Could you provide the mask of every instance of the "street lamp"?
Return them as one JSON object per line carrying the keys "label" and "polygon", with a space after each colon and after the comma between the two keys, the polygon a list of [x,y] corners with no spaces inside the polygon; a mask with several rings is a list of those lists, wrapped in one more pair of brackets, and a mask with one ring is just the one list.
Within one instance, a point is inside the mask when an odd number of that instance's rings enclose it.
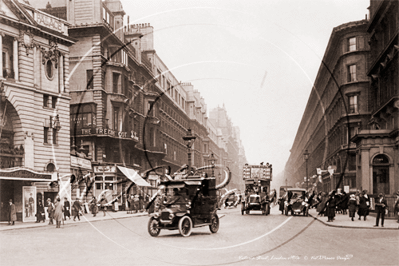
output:
{"label": "street lamp", "polygon": [[182,137],[185,142],[188,149],[188,173],[190,173],[191,169],[191,148],[196,138],[196,137],[192,135],[191,129],[189,128],[186,136]]}
{"label": "street lamp", "polygon": [[306,190],[308,190],[308,164],[309,154],[307,148],[303,154],[304,158],[304,159],[306,163]]}
{"label": "street lamp", "polygon": [[211,164],[212,168],[212,178],[214,176],[214,172],[215,162],[215,158],[213,153],[211,153],[210,160],[209,160]]}

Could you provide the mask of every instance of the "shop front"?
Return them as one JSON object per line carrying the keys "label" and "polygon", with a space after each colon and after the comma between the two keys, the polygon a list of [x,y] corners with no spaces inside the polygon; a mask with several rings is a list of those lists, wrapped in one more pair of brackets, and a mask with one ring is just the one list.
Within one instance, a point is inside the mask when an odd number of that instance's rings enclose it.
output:
{"label": "shop front", "polygon": [[81,193],[85,190],[85,186],[84,182],[80,182],[84,179],[84,177],[88,175],[93,171],[92,169],[92,165],[90,160],[76,156],[71,155],[70,157],[71,161],[71,168],[70,181],[71,187],[70,191],[71,191],[70,195],[65,196],[70,200],[75,200],[76,198],[80,198],[82,197]]}
{"label": "shop front", "polygon": [[48,173],[39,173],[29,169],[19,168],[14,168],[10,169],[0,169],[0,221],[8,221],[8,206],[10,198],[16,207],[17,220],[25,222],[32,221],[36,221],[36,215],[37,205],[40,200],[44,203],[44,193],[38,188],[38,184],[42,184],[46,187],[52,180],[52,174]]}
{"label": "shop front", "polygon": [[141,194],[144,196],[147,192],[146,188],[151,186],[139,175],[137,170],[131,168],[114,165],[103,165],[99,166],[94,166],[93,168],[95,176],[95,182],[92,193],[98,199],[106,190],[107,193],[112,195],[112,200],[116,201],[118,206],[114,205],[114,210],[118,210],[120,205],[122,205],[123,198],[123,194]]}

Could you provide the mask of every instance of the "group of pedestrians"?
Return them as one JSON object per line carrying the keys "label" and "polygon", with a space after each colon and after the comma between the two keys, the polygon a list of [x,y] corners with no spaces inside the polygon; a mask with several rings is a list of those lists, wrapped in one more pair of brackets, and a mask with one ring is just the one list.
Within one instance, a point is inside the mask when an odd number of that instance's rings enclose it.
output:
{"label": "group of pedestrians", "polygon": [[90,206],[89,208],[94,218],[97,214],[99,210],[99,206],[103,212],[103,216],[106,216],[107,209],[108,205],[108,201],[103,194],[100,200],[97,200],[95,196],[93,196],[91,201],[89,202]]}
{"label": "group of pedestrians", "polygon": [[122,200],[123,200],[122,209],[123,210],[127,211],[127,214],[133,214],[133,212],[138,213],[139,211],[142,212],[145,210],[145,204],[148,200],[148,197],[145,197],[141,194],[136,193],[136,194],[127,195],[123,195]]}
{"label": "group of pedestrians", "polygon": [[[371,202],[370,197],[367,192],[367,190],[359,191],[353,194],[348,194],[344,192],[337,193],[333,191],[328,194],[321,192],[315,198],[315,202],[311,205],[317,208],[317,212],[321,215],[326,215],[328,218],[327,222],[333,222],[336,213],[341,213],[345,215],[348,209],[350,221],[355,221],[356,212],[358,216],[358,220],[366,221],[368,215],[369,217]],[[381,221],[382,228],[384,225],[385,216],[388,205],[386,197],[380,192],[374,200],[375,204],[376,220],[375,227],[379,226]],[[396,194],[396,199],[394,205],[394,211],[398,218],[397,222],[399,223],[399,190]]]}

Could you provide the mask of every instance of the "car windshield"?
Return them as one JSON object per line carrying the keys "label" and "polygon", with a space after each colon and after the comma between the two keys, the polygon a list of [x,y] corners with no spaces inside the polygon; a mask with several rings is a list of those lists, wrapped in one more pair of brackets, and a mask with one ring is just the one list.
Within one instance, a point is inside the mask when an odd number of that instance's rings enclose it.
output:
{"label": "car windshield", "polygon": [[250,197],[249,201],[250,199],[250,203],[259,203],[259,197]]}

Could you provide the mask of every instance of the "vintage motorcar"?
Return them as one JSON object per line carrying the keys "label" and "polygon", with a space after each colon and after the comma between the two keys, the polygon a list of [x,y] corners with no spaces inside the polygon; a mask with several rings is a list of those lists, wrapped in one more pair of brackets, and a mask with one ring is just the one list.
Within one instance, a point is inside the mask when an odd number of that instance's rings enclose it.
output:
{"label": "vintage motorcar", "polygon": [[270,211],[269,204],[268,200],[262,200],[261,196],[256,194],[252,194],[248,196],[247,200],[242,202],[241,210],[242,216],[244,213],[249,214],[251,210],[262,211],[262,215],[266,215],[270,214]]}
{"label": "vintage motorcar", "polygon": [[231,178],[231,174],[228,168],[225,172],[225,180],[217,186],[215,177],[205,177],[200,174],[195,174],[187,176],[182,179],[173,179],[161,182],[157,195],[151,200],[155,202],[155,198],[158,198],[158,205],[153,213],[151,213],[148,223],[148,231],[151,236],[155,237],[159,235],[160,231],[165,229],[170,230],[179,230],[180,234],[185,237],[189,236],[193,228],[205,226],[209,226],[211,232],[216,233],[219,228],[219,218],[217,214],[217,190],[227,185]]}
{"label": "vintage motorcar", "polygon": [[289,212],[292,215],[298,215],[302,212],[304,216],[308,214],[308,204],[302,197],[303,193],[306,193],[306,189],[300,188],[287,188],[286,191],[287,191],[285,195],[284,196],[285,200],[284,205],[284,212],[287,216]]}

